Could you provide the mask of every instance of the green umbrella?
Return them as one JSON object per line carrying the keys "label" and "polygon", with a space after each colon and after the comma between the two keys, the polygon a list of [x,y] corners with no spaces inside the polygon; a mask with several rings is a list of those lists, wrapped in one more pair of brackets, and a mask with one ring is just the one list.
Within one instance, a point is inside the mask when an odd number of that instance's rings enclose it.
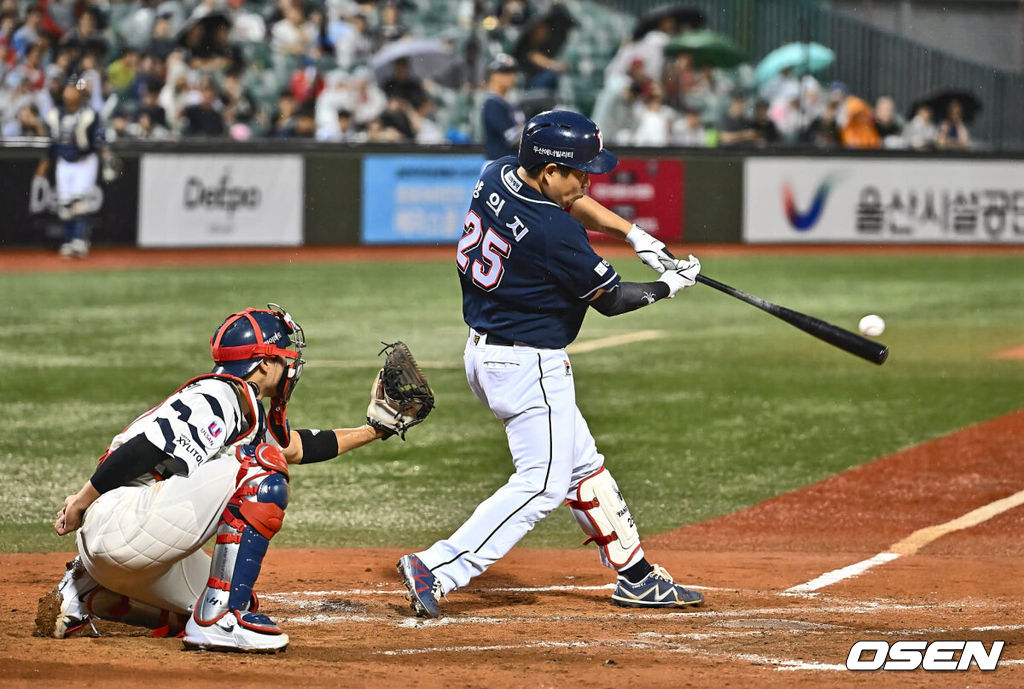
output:
{"label": "green umbrella", "polygon": [[666,56],[674,56],[683,53],[691,53],[696,65],[708,65],[725,68],[733,68],[749,60],[747,54],[726,35],[706,30],[700,30],[682,34],[673,38],[665,45],[664,52]]}

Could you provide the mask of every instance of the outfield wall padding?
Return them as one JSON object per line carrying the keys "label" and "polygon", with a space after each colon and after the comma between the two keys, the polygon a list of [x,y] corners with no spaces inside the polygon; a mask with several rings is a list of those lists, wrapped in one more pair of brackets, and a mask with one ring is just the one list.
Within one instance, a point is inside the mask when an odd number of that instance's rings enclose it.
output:
{"label": "outfield wall padding", "polygon": [[[243,177],[245,155],[261,161],[278,156],[301,160],[302,181],[280,179],[279,184],[301,196],[300,210],[283,223],[300,225],[299,242],[312,245],[358,245],[364,241],[367,205],[362,195],[372,188],[377,195],[388,192],[388,184],[367,185],[363,177],[367,162],[408,154],[420,160],[435,155],[438,161],[462,159],[482,154],[479,147],[430,146],[426,147],[398,147],[380,144],[357,146],[290,141],[263,141],[246,144],[227,142],[174,141],[117,143],[113,148],[122,163],[119,178],[103,187],[105,200],[93,238],[96,244],[133,245],[139,242],[140,161],[151,154],[174,159],[187,168],[191,159],[203,163],[195,175],[214,180],[224,178],[215,161],[218,155],[235,167],[235,177]],[[750,167],[747,161],[769,158],[782,161],[796,157],[833,162],[839,171],[868,160],[898,167],[900,160],[927,161],[941,171],[943,161],[950,170],[962,171],[966,162],[998,160],[1021,166],[1022,174],[1009,176],[1008,183],[1024,177],[1024,154],[1013,156],[978,153],[951,154],[881,151],[872,152],[844,151],[826,152],[797,149],[746,150],[738,149],[632,149],[615,147],[615,153],[623,159],[678,161],[682,164],[682,214],[671,215],[682,227],[665,229],[686,243],[737,243],[750,240],[750,227],[744,232],[746,198],[744,181]],[[59,241],[60,223],[29,216],[29,195],[33,172],[45,148],[44,143],[21,140],[0,148],[0,246],[53,246]],[[1024,185],[1009,185],[996,191],[1008,200],[1010,221],[1024,228]],[[278,180],[266,181],[267,175],[262,174],[264,189],[232,188],[224,192],[268,199],[278,192]],[[245,224],[234,216],[235,228],[208,221],[213,231],[235,232],[232,245],[245,245],[245,239],[237,236]],[[796,187],[792,195],[800,212],[812,204],[813,193]],[[774,188],[786,180],[771,180],[770,189],[759,182],[762,197],[769,192],[785,203],[785,190]],[[156,192],[177,198],[184,193],[172,184],[157,187]],[[218,184],[206,181],[203,193],[213,195],[212,207],[218,205]],[[997,240],[991,232],[977,235],[976,243]],[[624,192],[623,213],[631,211],[629,194]],[[664,185],[652,184],[656,198],[665,193]],[[628,175],[622,173],[614,184],[630,185]],[[801,234],[801,241],[814,241],[814,234]],[[747,213],[746,223],[761,222]],[[174,237],[159,245],[176,245]],[[266,227],[253,235],[266,237]],[[147,180],[147,184],[161,185],[161,180]],[[420,179],[420,190],[431,185]]]}

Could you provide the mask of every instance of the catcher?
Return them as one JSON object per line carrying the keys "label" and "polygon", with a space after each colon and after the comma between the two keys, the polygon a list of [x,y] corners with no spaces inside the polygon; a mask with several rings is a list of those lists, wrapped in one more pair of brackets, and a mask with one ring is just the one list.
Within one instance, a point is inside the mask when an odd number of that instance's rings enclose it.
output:
{"label": "catcher", "polygon": [[[251,308],[229,316],[210,339],[214,370],[189,381],[162,403],[138,417],[112,441],[92,476],[77,493],[66,498],[54,525],[61,536],[77,530],[78,556],[71,562],[57,587],[40,599],[35,634],[59,638],[95,630],[94,617],[151,628],[155,636],[182,635],[187,649],[271,653],[286,650],[289,637],[262,611],[254,589],[270,539],[280,530],[289,499],[289,466],[325,461],[378,439],[405,432],[425,419],[433,406],[433,395],[404,343],[386,346],[387,358],[372,387],[366,425],[330,431],[290,430],[286,406],[303,372],[304,331],[283,308],[271,303],[266,310]],[[212,560],[200,547],[216,534]],[[269,414],[262,404],[270,399]]]}

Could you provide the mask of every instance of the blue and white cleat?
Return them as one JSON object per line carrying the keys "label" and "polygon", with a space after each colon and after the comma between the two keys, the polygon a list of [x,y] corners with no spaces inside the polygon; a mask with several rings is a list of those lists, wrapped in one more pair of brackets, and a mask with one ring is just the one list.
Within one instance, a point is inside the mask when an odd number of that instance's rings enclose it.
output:
{"label": "blue and white cleat", "polygon": [[611,598],[614,604],[624,607],[636,607],[657,608],[699,606],[706,600],[701,593],[689,590],[675,583],[669,573],[659,565],[653,565],[653,570],[641,581],[635,584],[620,577]]}
{"label": "blue and white cleat", "polygon": [[442,595],[440,582],[416,555],[408,555],[402,557],[397,564],[398,571],[407,590],[407,597],[411,603],[411,607],[418,616],[436,618],[440,617],[438,597]]}

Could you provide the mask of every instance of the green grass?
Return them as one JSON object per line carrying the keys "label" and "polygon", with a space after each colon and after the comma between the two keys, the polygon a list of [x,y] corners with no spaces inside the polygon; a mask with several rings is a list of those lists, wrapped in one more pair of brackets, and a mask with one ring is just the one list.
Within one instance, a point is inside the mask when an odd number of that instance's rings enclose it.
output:
{"label": "green grass", "polygon": [[[277,544],[293,546],[425,545],[453,531],[512,471],[501,425],[470,393],[460,366],[465,332],[455,271],[447,262],[262,266],[232,268],[0,275],[4,321],[0,336],[6,360],[0,384],[5,430],[1,434],[0,551],[71,550],[74,542],[56,537],[49,526],[65,495],[78,489],[113,435],[192,376],[209,369],[208,337],[228,312],[274,300],[290,309],[307,329],[309,363],[289,413],[296,427],[353,426],[362,421],[380,340],[405,339],[422,362],[438,395],[438,406],[428,422],[410,432],[408,441],[379,442],[327,463],[294,469],[292,505]],[[706,260],[705,269],[711,276],[752,293],[853,329],[861,315],[877,312],[887,318],[890,361],[879,368],[826,345],[742,303],[700,286],[671,301],[613,319],[589,314],[580,341],[642,329],[662,329],[664,338],[574,356],[578,401],[646,536],[729,512],[873,459],[1021,407],[1024,362],[992,360],[992,352],[1024,344],[1021,298],[1024,255],[921,257],[761,257]],[[567,510],[558,510],[525,539],[532,546],[575,546],[582,539]],[[650,279],[642,267],[622,258],[618,266],[628,280]]]}

